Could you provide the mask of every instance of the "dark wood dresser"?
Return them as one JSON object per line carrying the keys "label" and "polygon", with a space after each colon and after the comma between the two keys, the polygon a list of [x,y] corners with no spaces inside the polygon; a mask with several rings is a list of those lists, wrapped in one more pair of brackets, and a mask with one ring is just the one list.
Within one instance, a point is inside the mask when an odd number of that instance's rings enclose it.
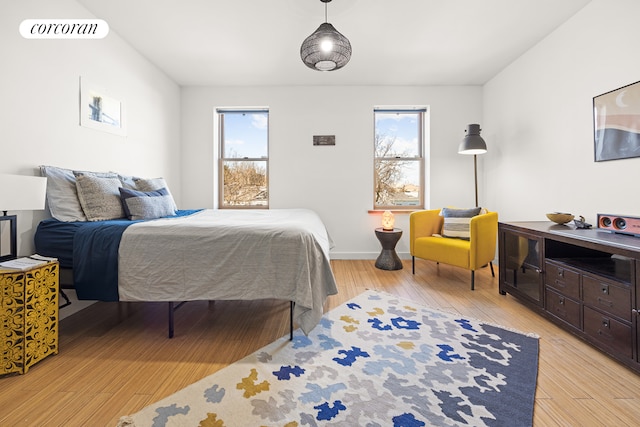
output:
{"label": "dark wood dresser", "polygon": [[499,223],[499,289],[501,294],[510,294],[563,328],[573,333],[640,374],[638,309],[637,281],[640,276],[640,237],[612,233],[608,231],[596,229],[577,229],[572,225],[557,225],[551,222],[517,222]]}

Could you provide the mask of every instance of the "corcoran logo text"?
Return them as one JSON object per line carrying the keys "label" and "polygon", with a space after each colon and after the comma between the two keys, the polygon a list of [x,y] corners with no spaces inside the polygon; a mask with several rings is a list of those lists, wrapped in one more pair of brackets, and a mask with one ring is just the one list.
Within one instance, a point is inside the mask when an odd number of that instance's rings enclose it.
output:
{"label": "corcoran logo text", "polygon": [[24,38],[31,39],[100,39],[106,37],[109,32],[109,27],[106,21],[99,19],[27,19],[21,22],[19,29],[20,33]]}

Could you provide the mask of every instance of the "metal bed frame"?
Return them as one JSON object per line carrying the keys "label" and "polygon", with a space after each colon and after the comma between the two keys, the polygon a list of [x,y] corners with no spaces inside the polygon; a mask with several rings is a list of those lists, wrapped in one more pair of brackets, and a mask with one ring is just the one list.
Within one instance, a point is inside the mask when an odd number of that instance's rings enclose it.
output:
{"label": "metal bed frame", "polygon": [[[184,301],[178,303],[168,302],[168,338],[173,338],[174,334],[174,313],[181,307],[189,301]],[[289,330],[290,334],[290,340],[293,340],[293,314],[295,302],[290,300],[290,326]]]}
{"label": "metal bed frame", "polygon": [[[61,308],[71,305],[71,302],[62,289],[74,289],[72,279],[72,269],[65,268],[61,268],[60,271],[65,273],[66,276],[61,277],[59,288],[60,296],[65,300],[64,304],[58,307]],[[175,316],[174,313],[188,301],[178,302],[168,302],[168,338],[173,338],[174,334],[174,320]],[[294,301],[290,301],[290,340],[293,340],[293,314],[295,302]]]}

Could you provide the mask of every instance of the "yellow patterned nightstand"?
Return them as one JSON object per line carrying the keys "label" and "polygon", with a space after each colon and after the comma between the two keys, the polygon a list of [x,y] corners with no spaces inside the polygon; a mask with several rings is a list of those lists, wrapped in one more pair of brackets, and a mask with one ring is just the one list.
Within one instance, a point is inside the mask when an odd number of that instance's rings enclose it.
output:
{"label": "yellow patterned nightstand", "polygon": [[54,261],[25,271],[0,269],[0,332],[2,336],[0,343],[0,375],[17,372],[26,373],[30,366],[50,355],[58,353],[58,302],[59,268],[58,262]]}

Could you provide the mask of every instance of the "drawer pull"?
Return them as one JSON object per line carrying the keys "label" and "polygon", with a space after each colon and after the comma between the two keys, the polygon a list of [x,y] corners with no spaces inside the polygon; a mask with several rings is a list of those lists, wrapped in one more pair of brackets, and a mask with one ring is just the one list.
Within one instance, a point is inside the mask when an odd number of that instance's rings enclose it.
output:
{"label": "drawer pull", "polygon": [[602,326],[606,328],[609,328],[609,319],[603,318],[602,321]]}
{"label": "drawer pull", "polygon": [[565,298],[563,297],[559,297],[559,303],[560,305],[564,305],[565,301]]}
{"label": "drawer pull", "polygon": [[560,277],[564,277],[564,270],[560,269],[557,270],[557,275]]}
{"label": "drawer pull", "polygon": [[601,292],[608,295],[609,293],[609,286],[607,285],[602,285],[601,288]]}
{"label": "drawer pull", "polygon": [[598,296],[597,300],[600,305],[608,307],[613,307],[613,302],[608,300],[603,299],[599,297]]}

